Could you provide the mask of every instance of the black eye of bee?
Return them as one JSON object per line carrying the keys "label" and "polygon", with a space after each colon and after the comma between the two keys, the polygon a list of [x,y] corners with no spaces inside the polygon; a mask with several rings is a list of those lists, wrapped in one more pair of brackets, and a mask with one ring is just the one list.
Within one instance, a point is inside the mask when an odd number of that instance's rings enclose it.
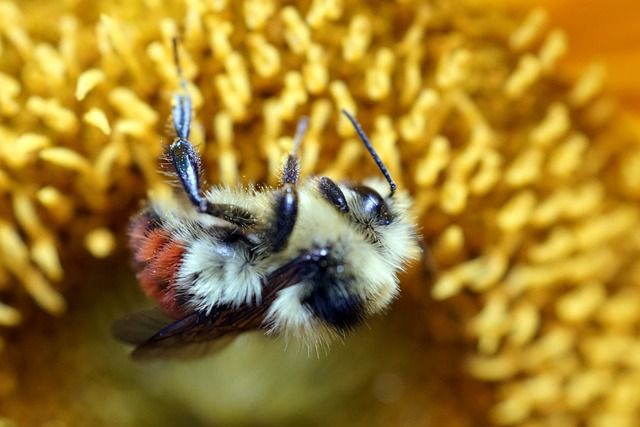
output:
{"label": "black eye of bee", "polygon": [[389,225],[393,219],[387,208],[387,204],[377,191],[367,186],[357,186],[352,189],[361,197],[361,204],[360,209],[363,213],[372,217],[379,225]]}

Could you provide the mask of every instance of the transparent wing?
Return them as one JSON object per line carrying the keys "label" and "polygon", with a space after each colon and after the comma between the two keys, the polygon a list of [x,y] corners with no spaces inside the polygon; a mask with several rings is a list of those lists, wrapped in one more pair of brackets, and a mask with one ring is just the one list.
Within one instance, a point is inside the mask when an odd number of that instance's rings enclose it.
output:
{"label": "transparent wing", "polygon": [[113,337],[125,343],[136,345],[146,341],[156,334],[158,331],[163,329],[175,321],[175,319],[167,314],[158,306],[153,308],[144,310],[128,314],[114,322],[111,328],[111,333]]}

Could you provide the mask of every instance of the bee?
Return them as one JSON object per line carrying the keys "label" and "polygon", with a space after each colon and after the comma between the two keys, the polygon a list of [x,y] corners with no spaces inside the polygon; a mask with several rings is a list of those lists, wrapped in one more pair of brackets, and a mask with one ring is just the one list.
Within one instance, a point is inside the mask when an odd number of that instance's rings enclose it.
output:
{"label": "bee", "polygon": [[398,189],[390,174],[355,118],[343,110],[384,177],[360,182],[337,182],[325,176],[300,178],[300,160],[297,153],[307,125],[306,118],[299,121],[293,149],[283,162],[277,188],[230,188],[214,186],[203,192],[201,160],[189,140],[192,106],[180,68],[175,40],[174,53],[182,88],[173,97],[172,118],[176,136],[167,149],[169,164],[183,194],[182,200],[163,201],[151,199],[146,206],[131,222],[129,230],[130,246],[138,279],[144,293],[158,304],[157,308],[128,315],[115,323],[112,330],[115,337],[136,347],[133,353],[134,358],[165,357],[197,357],[212,352],[242,332],[256,330],[297,338],[310,346],[323,345],[351,330],[372,316],[385,310],[399,293],[398,274],[410,260],[418,258],[421,252],[415,219],[409,214],[412,202],[407,192]]}

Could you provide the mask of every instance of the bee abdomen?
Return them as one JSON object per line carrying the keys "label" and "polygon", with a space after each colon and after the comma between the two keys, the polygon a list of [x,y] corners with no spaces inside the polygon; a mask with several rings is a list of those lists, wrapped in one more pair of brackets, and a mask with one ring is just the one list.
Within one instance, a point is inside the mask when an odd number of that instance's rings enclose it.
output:
{"label": "bee abdomen", "polygon": [[184,245],[178,240],[171,236],[167,229],[162,227],[158,218],[153,212],[147,211],[132,221],[129,232],[134,264],[141,287],[147,296],[157,301],[160,306],[169,314],[177,318],[183,316],[185,312],[176,296],[176,279],[185,251]]}

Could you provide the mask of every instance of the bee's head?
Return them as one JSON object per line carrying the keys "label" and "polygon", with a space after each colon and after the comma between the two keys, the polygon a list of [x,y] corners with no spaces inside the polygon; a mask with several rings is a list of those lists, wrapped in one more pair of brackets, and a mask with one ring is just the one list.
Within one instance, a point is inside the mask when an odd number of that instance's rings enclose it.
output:
{"label": "bee's head", "polygon": [[418,257],[420,253],[415,220],[411,215],[411,199],[405,191],[398,191],[389,171],[378,155],[364,132],[356,120],[348,112],[343,111],[344,115],[350,120],[372,159],[376,162],[384,178],[373,178],[357,183],[343,183],[337,184],[325,177],[320,178],[319,187],[322,196],[344,215],[348,218],[352,225],[363,235],[365,239],[375,250],[384,263],[388,263],[396,269],[401,267],[407,261]]}
{"label": "bee's head", "polygon": [[[343,110],[343,114],[349,119],[372,158],[376,162],[385,180],[377,178],[366,180],[360,184],[351,186],[347,185],[344,192],[348,208],[343,210],[349,212],[351,219],[362,228],[369,240],[377,246],[388,249],[385,251],[391,254],[403,253],[410,255],[399,261],[400,265],[408,258],[416,257],[417,250],[413,250],[418,239],[413,225],[415,221],[409,215],[411,204],[409,196],[404,191],[396,192],[397,187],[388,170],[374,149],[368,138],[354,117],[347,112]],[[400,245],[406,245],[403,251]]]}

